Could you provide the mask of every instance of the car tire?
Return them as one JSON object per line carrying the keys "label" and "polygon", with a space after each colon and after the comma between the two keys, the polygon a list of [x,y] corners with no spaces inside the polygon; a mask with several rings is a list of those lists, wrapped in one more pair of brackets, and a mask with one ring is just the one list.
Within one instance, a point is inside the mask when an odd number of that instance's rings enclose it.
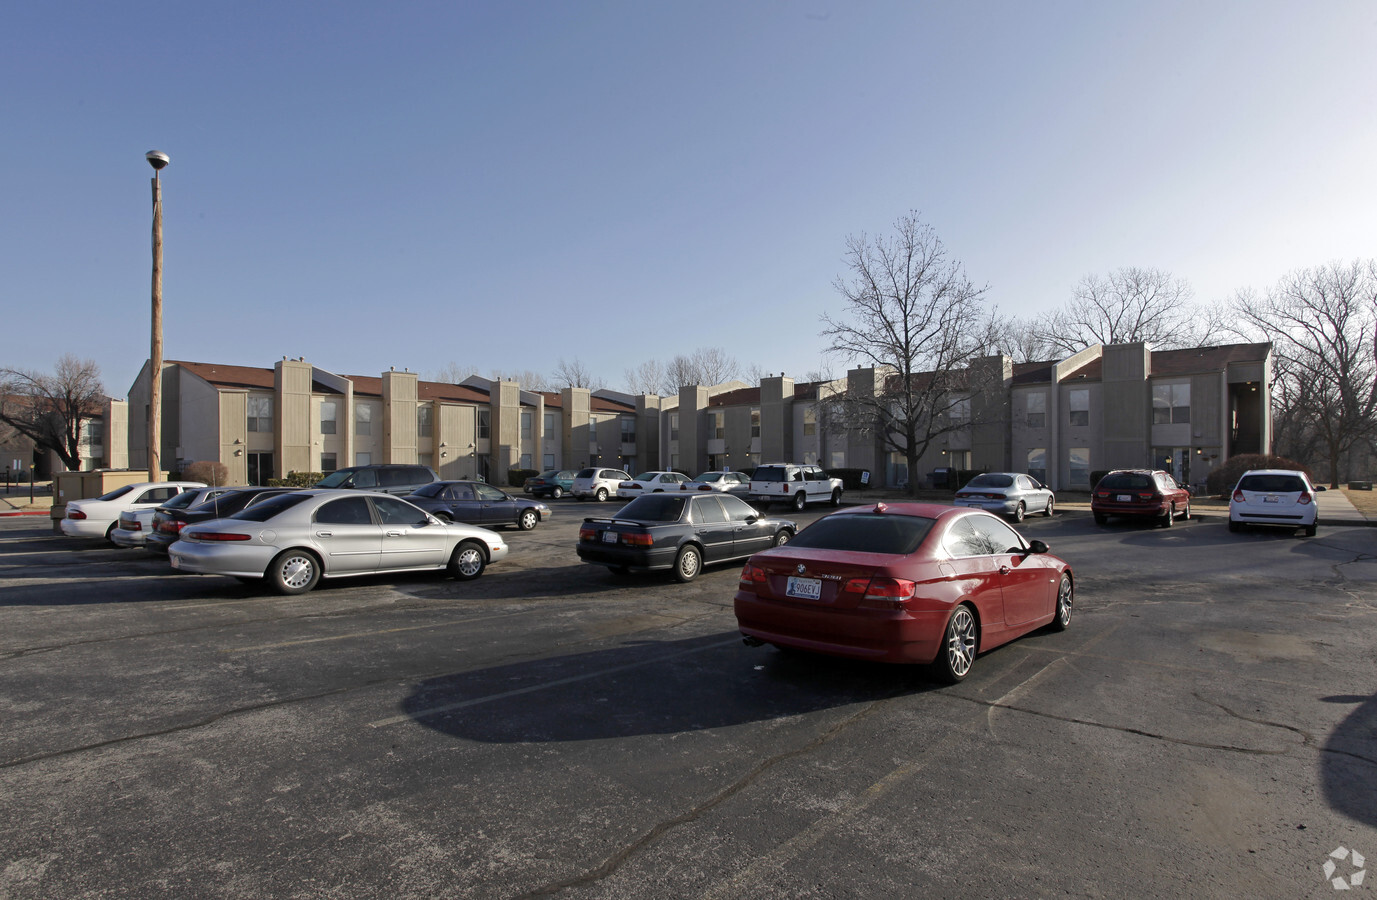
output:
{"label": "car tire", "polygon": [[1229,531],[1235,533],[1240,532],[1242,528],[1242,523],[1232,519],[1230,519],[1228,525]]}
{"label": "car tire", "polygon": [[1106,525],[1108,518],[1108,516],[1102,513],[1093,513],[1094,522],[1098,525]]}
{"label": "car tire", "polygon": [[1026,512],[1025,505],[1024,503],[1020,501],[1011,515],[1012,520],[1016,523],[1020,523],[1024,520]]}
{"label": "car tire", "polygon": [[598,502],[604,502],[608,499],[609,493],[605,488],[600,488],[596,491],[595,498]]}
{"label": "car tire", "polygon": [[1053,619],[1051,623],[1051,630],[1060,632],[1068,629],[1072,617],[1074,605],[1074,587],[1071,577],[1063,573],[1058,589]]}
{"label": "car tire", "polygon": [[550,498],[556,500],[560,499],[563,494],[562,488],[555,486],[549,493]]}
{"label": "car tire", "polygon": [[113,533],[116,529],[118,524],[118,519],[116,522],[112,522],[110,526],[107,528],[104,536],[106,541],[113,546],[118,546],[113,539]]}
{"label": "car tire", "polygon": [[319,580],[321,572],[320,562],[311,552],[297,549],[289,549],[277,555],[268,566],[265,576],[276,592],[283,595],[294,595],[306,593],[314,588]]}
{"label": "car tire", "polygon": [[792,538],[792,533],[787,529],[781,529],[774,537],[772,544],[773,547],[779,547],[788,544]]}
{"label": "car tire", "polygon": [[527,509],[522,511],[519,515],[516,523],[519,530],[526,531],[534,529],[539,522],[539,516],[536,510],[532,509]]}
{"label": "car tire", "polygon": [[476,579],[483,573],[487,563],[486,553],[481,545],[474,541],[464,541],[457,545],[452,554],[448,564],[448,573],[457,580],[464,581]]}
{"label": "car tire", "polygon": [[1158,524],[1163,528],[1172,528],[1176,515],[1176,507],[1173,502],[1169,508],[1165,516],[1159,518]]}
{"label": "car tire", "polygon": [[842,489],[834,489],[830,499],[830,505],[834,507],[838,507],[841,505]]}
{"label": "car tire", "polygon": [[1191,517],[1190,503],[1188,499],[1181,515],[1182,521],[1188,522]]}
{"label": "car tire", "polygon": [[1053,517],[1054,513],[1054,497],[1049,497],[1043,512],[1043,516],[1049,518]]}
{"label": "car tire", "polygon": [[978,633],[974,613],[969,605],[963,603],[956,607],[948,621],[937,657],[933,664],[933,671],[938,680],[947,684],[956,684],[963,680],[972,668],[977,650]]}
{"label": "car tire", "polygon": [[701,571],[702,565],[702,554],[698,547],[692,544],[683,546],[676,557],[673,571],[675,580],[681,583],[685,583],[693,581]]}
{"label": "car tire", "polygon": [[1312,537],[1316,536],[1317,530],[1317,524],[1312,524],[1303,527],[1303,532],[1306,537]]}
{"label": "car tire", "polygon": [[792,498],[792,505],[794,510],[800,512],[804,510],[806,506],[806,496],[805,492],[800,491]]}

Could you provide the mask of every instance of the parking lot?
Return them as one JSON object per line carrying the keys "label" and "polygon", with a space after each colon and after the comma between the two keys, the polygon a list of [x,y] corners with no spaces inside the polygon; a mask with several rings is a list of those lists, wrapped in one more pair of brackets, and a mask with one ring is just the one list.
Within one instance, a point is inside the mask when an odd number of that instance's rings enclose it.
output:
{"label": "parking lot", "polygon": [[[946,896],[1320,897],[1335,893],[1321,868],[1339,846],[1377,858],[1377,529],[1322,526],[1314,539],[1263,530],[1230,535],[1223,518],[1204,516],[1165,530],[1132,524],[1095,525],[1088,512],[1066,511],[1019,526],[1076,568],[1077,606],[1069,632],[1038,632],[980,657],[965,683],[939,688],[920,671],[745,647],[737,634],[731,604],[740,564],[711,568],[689,585],[656,574],[621,578],[579,562],[574,547],[581,518],[616,508],[560,499],[553,520],[530,532],[504,532],[512,553],[472,583],[425,575],[331,581],[306,596],[279,597],[225,578],[179,575],[148,553],[52,535],[45,519],[0,521],[0,897],[863,897]],[[772,511],[806,525],[826,510]],[[1336,863],[1338,876],[1355,875],[1351,854]]]}

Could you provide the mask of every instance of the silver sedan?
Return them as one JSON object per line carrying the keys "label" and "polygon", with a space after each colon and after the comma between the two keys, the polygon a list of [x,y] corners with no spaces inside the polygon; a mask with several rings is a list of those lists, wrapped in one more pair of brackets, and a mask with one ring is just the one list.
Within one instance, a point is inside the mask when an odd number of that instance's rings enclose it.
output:
{"label": "silver sedan", "polygon": [[230,516],[185,528],[169,549],[170,564],[179,572],[223,575],[254,582],[264,578],[279,594],[299,594],[313,589],[321,578],[423,570],[445,570],[460,581],[479,577],[489,563],[504,559],[509,549],[499,534],[479,527],[446,523],[400,498],[380,493],[325,489],[278,494]]}
{"label": "silver sedan", "polygon": [[1054,514],[1055,499],[1052,490],[1025,473],[1000,473],[978,474],[956,493],[953,505],[983,509],[992,513],[1005,515],[1016,522],[1021,522],[1026,514],[1039,512],[1049,517]]}

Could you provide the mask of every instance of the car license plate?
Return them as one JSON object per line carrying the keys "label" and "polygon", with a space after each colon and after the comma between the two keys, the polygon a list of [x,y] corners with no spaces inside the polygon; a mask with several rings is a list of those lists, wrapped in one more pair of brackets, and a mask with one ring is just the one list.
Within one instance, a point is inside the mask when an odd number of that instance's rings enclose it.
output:
{"label": "car license plate", "polygon": [[1272,495],[1263,497],[1265,503],[1279,503],[1279,497]]}
{"label": "car license plate", "polygon": [[612,543],[614,544],[618,542],[619,536],[617,532],[609,531],[604,531],[601,538],[604,543]]}
{"label": "car license plate", "polygon": [[790,597],[815,600],[820,599],[821,589],[821,580],[817,579],[789,576],[786,587],[786,595]]}
{"label": "car license plate", "polygon": [[1120,494],[1115,497],[1118,502],[1131,502],[1133,496],[1125,494]]}
{"label": "car license plate", "polygon": [[174,555],[170,557],[170,564],[172,568],[176,569],[180,568],[180,558]]}

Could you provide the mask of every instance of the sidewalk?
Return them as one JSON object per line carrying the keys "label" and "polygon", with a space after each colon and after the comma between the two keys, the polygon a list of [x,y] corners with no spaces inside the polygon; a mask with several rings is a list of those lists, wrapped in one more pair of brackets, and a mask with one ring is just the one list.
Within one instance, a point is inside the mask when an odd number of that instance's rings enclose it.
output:
{"label": "sidewalk", "polygon": [[12,486],[8,496],[0,487],[0,516],[37,515],[48,516],[50,512],[53,500],[50,486],[45,485],[43,491],[35,490],[32,502],[30,500],[29,487],[27,484],[22,486]]}

